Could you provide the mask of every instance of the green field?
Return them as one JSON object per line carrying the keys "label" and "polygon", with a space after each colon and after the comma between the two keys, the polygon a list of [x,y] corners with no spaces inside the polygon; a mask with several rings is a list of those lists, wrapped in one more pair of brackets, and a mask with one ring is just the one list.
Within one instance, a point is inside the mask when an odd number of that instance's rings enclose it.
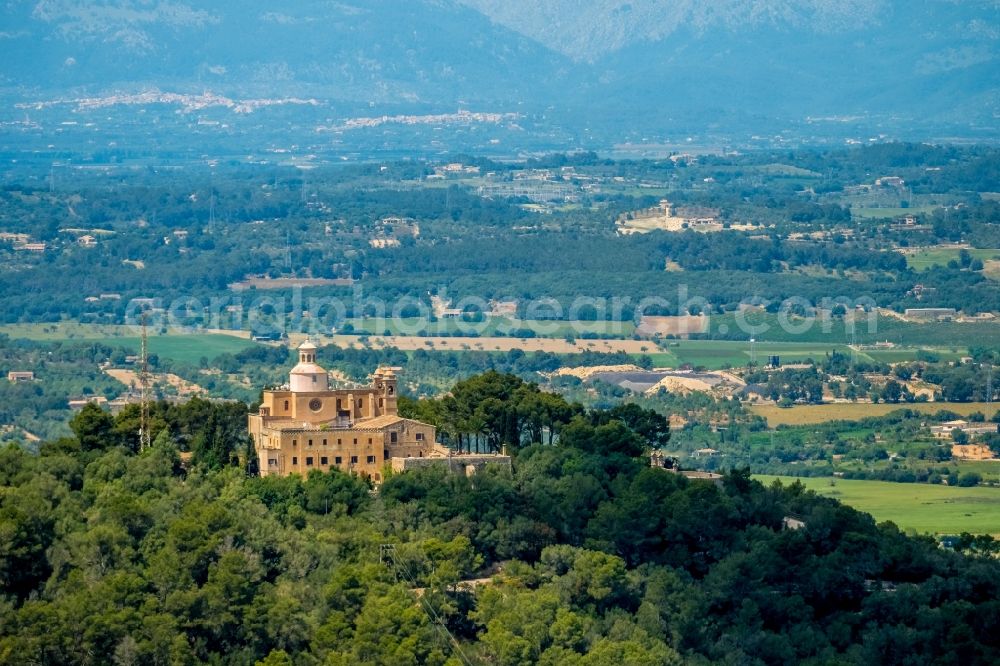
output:
{"label": "green field", "polygon": [[[724,367],[743,367],[751,361],[751,347],[749,341],[705,340],[672,340],[661,342],[661,353],[649,354],[653,359],[654,366],[663,367],[688,363],[694,366],[703,366],[708,369],[720,369]],[[817,361],[835,351],[849,355],[853,353],[847,344],[834,342],[757,341],[754,346],[757,364],[765,364],[771,355],[778,355],[782,364],[799,363],[812,359]],[[956,360],[967,353],[967,348],[939,347],[900,347],[891,349],[865,350],[857,352],[858,359],[891,363],[916,360],[919,351],[931,352],[943,361]]]}
{"label": "green field", "polygon": [[941,207],[936,205],[928,205],[905,208],[879,207],[856,207],[851,209],[852,215],[857,218],[872,219],[897,218],[908,215],[925,214],[931,212]]}
{"label": "green field", "polygon": [[[923,249],[913,254],[906,254],[907,263],[910,268],[917,271],[926,270],[935,266],[946,266],[950,260],[958,261],[961,249],[948,247],[949,248],[933,248]],[[985,262],[991,260],[1000,260],[1000,249],[968,249],[969,254],[975,259],[979,259]]]}
{"label": "green field", "polygon": [[7,335],[12,338],[23,338],[37,341],[96,340],[134,336],[138,336],[137,328],[118,325],[84,324],[73,322],[63,322],[46,324],[8,324],[0,326],[0,334]]}
{"label": "green field", "polygon": [[[0,327],[0,332],[14,338],[23,338],[38,341],[98,342],[112,346],[119,346],[138,354],[141,340],[133,327],[71,324],[54,324],[8,325]],[[149,335],[149,353],[174,361],[196,365],[203,356],[210,360],[223,353],[234,354],[256,344],[250,340],[221,334],[199,333],[186,334],[172,333],[165,335]]]}
{"label": "green field", "polygon": [[821,495],[836,499],[859,510],[869,513],[879,521],[892,521],[902,529],[937,535],[956,534],[963,532],[1000,535],[1000,488],[978,487],[966,488],[935,485],[824,478],[801,478],[758,475],[754,477],[767,485],[778,479],[787,484],[798,480],[809,489]]}
{"label": "green field", "polygon": [[[717,340],[680,340],[662,342],[662,349],[670,353],[681,364],[686,363],[711,369],[719,369],[726,366],[739,367],[747,365],[751,359],[750,342]],[[760,364],[766,364],[768,355],[778,355],[783,363],[801,362],[810,358],[818,360],[835,350],[845,353],[851,353],[845,344],[800,343],[790,342],[760,342],[755,344],[756,361]]]}
{"label": "green field", "polygon": [[791,165],[775,163],[755,167],[751,167],[746,170],[772,176],[803,178],[823,178],[822,174],[815,171]]}
{"label": "green field", "polygon": [[[891,362],[915,360],[920,350],[933,352],[941,360],[955,360],[966,354],[969,345],[980,345],[1000,348],[1000,327],[991,322],[973,323],[938,322],[923,324],[912,324],[880,316],[875,335],[858,335],[858,342],[887,338],[901,346],[895,348],[858,351],[858,357],[864,360]],[[824,332],[821,322],[816,321],[810,330],[798,336],[782,330],[775,314],[747,313],[746,320],[755,325],[767,324],[770,330],[759,335],[755,348],[757,362],[763,365],[771,354],[779,356],[783,364],[817,360],[834,351],[850,354],[843,322],[839,320],[830,321],[832,331]],[[686,364],[713,369],[745,366],[751,359],[750,343],[746,341],[696,339],[692,340],[663,340],[659,344],[649,341],[650,356],[655,367],[676,367]],[[54,324],[13,324],[0,326],[0,334],[40,341],[100,341],[138,348],[138,332],[134,327],[68,323]],[[164,335],[152,336],[151,351],[166,358],[195,363],[203,356],[211,359],[221,353],[235,353],[253,343],[244,338],[208,333],[187,334],[172,330]],[[539,337],[559,339],[575,336],[578,341],[585,332],[628,340],[635,332],[632,322],[582,322],[493,319],[485,322],[482,337],[494,335],[497,329],[528,328],[537,331]],[[468,324],[452,319],[432,323],[417,318],[379,323],[372,319],[349,320],[359,335],[382,335],[387,326],[393,334],[414,334],[422,330],[432,335],[438,325],[447,334],[459,333]],[[712,315],[710,327],[713,332],[735,331],[735,315]]]}
{"label": "green field", "polygon": [[656,352],[658,353],[642,354],[637,354],[632,356],[639,357],[644,356],[650,358],[653,367],[660,368],[677,368],[680,364],[677,356],[672,353],[666,352]]}
{"label": "green field", "polygon": [[974,412],[982,412],[990,419],[999,407],[995,404],[991,407],[984,403],[953,403],[933,402],[931,403],[901,403],[897,404],[843,403],[816,405],[801,405],[785,408],[774,405],[756,405],[751,408],[753,412],[765,418],[771,428],[781,425],[805,425],[840,420],[857,420],[869,417],[879,417],[901,409],[909,409],[928,414],[932,414],[944,409],[963,415],[968,415]]}
{"label": "green field", "polygon": [[[149,336],[149,353],[170,360],[193,365],[198,365],[201,358],[205,358],[210,361],[222,353],[235,354],[249,347],[258,344],[248,340],[215,334],[192,334],[188,335]],[[104,340],[100,341],[113,346],[121,346],[135,353],[140,351],[140,338],[123,337]]]}
{"label": "green field", "polygon": [[[192,334],[190,335],[176,335],[156,336],[149,338],[149,349],[151,354],[156,354],[162,357],[181,362],[197,365],[200,359],[204,357],[210,360],[223,353],[235,354],[257,344],[249,340],[224,335],[210,334]],[[136,340],[132,343],[134,349],[138,349],[140,341]]]}
{"label": "green field", "polygon": [[539,337],[565,338],[569,336],[579,337],[585,334],[610,335],[619,338],[631,338],[635,331],[635,324],[630,321],[619,322],[607,321],[580,321],[526,320],[492,317],[478,323],[466,322],[456,318],[441,319],[433,322],[422,318],[389,318],[382,319],[369,318],[361,319],[349,319],[344,323],[353,326],[355,334],[385,335],[387,330],[389,335],[416,335],[423,331],[432,336],[439,335],[467,335],[471,332],[476,332],[482,337],[505,335],[515,329],[530,329]]}
{"label": "green field", "polygon": [[[986,346],[1000,349],[1000,326],[991,321],[963,322],[946,321],[921,323],[907,322],[891,316],[876,315],[870,324],[867,315],[862,314],[855,324],[854,340],[859,344],[871,344],[887,341],[902,347],[924,348],[937,347],[945,350],[962,351],[971,346]],[[748,339],[751,334],[742,330],[752,330],[759,343],[785,342],[810,343],[822,348],[847,345],[853,341],[850,327],[843,318],[789,318],[785,321],[780,315],[758,311],[745,313],[740,321],[736,314],[712,315],[709,324],[710,335],[721,337],[739,332],[741,337]]]}
{"label": "green field", "polygon": [[940,361],[957,361],[967,354],[967,349],[944,349],[935,347],[922,349],[912,348],[877,349],[876,350],[868,349],[859,352],[860,357],[884,363],[906,362],[916,360],[918,351],[925,351],[933,353]]}

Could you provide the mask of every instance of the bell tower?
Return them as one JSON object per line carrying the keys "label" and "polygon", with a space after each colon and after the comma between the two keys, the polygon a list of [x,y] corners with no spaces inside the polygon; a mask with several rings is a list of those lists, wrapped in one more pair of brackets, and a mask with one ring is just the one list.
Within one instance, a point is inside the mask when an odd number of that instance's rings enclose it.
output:
{"label": "bell tower", "polygon": [[316,357],[316,346],[308,340],[299,347],[299,363],[315,363]]}
{"label": "bell tower", "polygon": [[398,381],[396,376],[392,369],[388,368],[380,368],[375,375],[375,385],[384,403],[384,409],[383,414],[392,415],[398,415],[398,410],[397,399]]}

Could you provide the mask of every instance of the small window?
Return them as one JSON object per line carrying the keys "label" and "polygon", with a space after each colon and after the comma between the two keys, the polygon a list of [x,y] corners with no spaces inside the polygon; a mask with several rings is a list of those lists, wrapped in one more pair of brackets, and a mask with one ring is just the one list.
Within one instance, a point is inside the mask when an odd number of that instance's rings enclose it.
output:
{"label": "small window", "polygon": [[276,466],[277,464],[277,459],[268,459],[268,462],[269,466]]}
{"label": "small window", "polygon": [[396,432],[391,432],[390,435],[390,442],[395,444],[398,440],[398,433]]}
{"label": "small window", "polygon": [[321,465],[323,465],[325,466],[329,464],[328,461],[328,457],[321,457],[320,460]]}
{"label": "small window", "polygon": [[424,438],[424,434],[422,433],[416,433],[415,437],[417,441],[422,441]]}
{"label": "small window", "polygon": [[376,461],[376,456],[367,456],[366,462],[369,464],[374,464]]}
{"label": "small window", "polygon": [[298,460],[297,457],[293,457],[292,459],[292,463],[293,465],[297,465],[298,464]]}
{"label": "small window", "polygon": [[368,443],[369,445],[373,444],[373,438],[369,437],[368,439]]}
{"label": "small window", "polygon": [[342,464],[342,457],[338,456],[333,460],[335,460],[335,464],[338,465]]}
{"label": "small window", "polygon": [[327,439],[323,439],[322,441],[322,445],[325,446],[327,446]]}
{"label": "small window", "polygon": [[313,446],[313,440],[311,439],[308,440],[308,445],[309,447]]}
{"label": "small window", "polygon": [[337,440],[337,444],[338,446],[342,445],[342,441],[339,437]]}
{"label": "small window", "polygon": [[284,410],[287,411],[289,410],[289,401],[285,400],[287,401],[284,401]]}
{"label": "small window", "polygon": [[318,376],[314,375],[312,377],[312,383],[316,383],[318,378],[316,377]]}
{"label": "small window", "polygon": [[306,465],[308,466],[312,466],[313,464],[313,457],[307,457],[306,460]]}
{"label": "small window", "polygon": [[356,456],[351,456],[350,459],[351,464],[356,464],[358,461],[358,457]]}
{"label": "small window", "polygon": [[293,447],[297,445],[297,440],[293,439],[292,441],[292,445]]}
{"label": "small window", "polygon": [[357,445],[358,441],[357,438],[354,438],[353,440],[353,444]]}

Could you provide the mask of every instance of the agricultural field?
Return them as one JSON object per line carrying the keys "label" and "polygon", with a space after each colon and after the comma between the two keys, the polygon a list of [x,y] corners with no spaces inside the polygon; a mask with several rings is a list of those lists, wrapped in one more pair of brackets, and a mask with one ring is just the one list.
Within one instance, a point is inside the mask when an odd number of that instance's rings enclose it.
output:
{"label": "agricultural field", "polygon": [[469,322],[456,318],[441,319],[433,321],[418,317],[404,318],[388,317],[384,319],[370,318],[357,318],[347,319],[341,331],[348,325],[356,334],[385,335],[416,335],[423,331],[430,335],[446,335],[477,334],[483,336],[509,335],[511,331],[530,330],[538,337],[564,338],[589,334],[600,336],[612,336],[620,338],[631,338],[636,328],[632,321],[574,321],[513,319],[501,317],[490,317],[481,322]]}
{"label": "agricultural field", "polygon": [[51,341],[84,340],[88,341],[127,337],[133,336],[138,337],[140,331],[135,327],[116,325],[86,324],[74,322],[61,322],[59,323],[10,324],[0,326],[0,334],[6,335],[13,339],[28,339],[36,341]]}
{"label": "agricultural field", "polygon": [[657,352],[655,353],[633,355],[638,359],[645,356],[650,358],[653,368],[676,368],[681,364],[678,358],[675,354],[668,352]]}
{"label": "agricultural field", "polygon": [[927,205],[925,206],[917,206],[905,208],[897,207],[852,207],[851,212],[855,218],[870,219],[881,219],[902,217],[908,215],[913,215],[930,213],[941,207],[936,205]]}
{"label": "agricultural field", "polygon": [[[212,334],[192,334],[190,335],[176,335],[154,336],[149,338],[149,349],[150,353],[181,362],[197,365],[202,357],[210,360],[224,353],[234,354],[257,344],[251,341],[224,335]],[[138,349],[140,342],[136,339],[129,342],[133,349]]]}
{"label": "agricultural field", "polygon": [[[0,335],[6,335],[13,339],[22,338],[45,341],[84,340],[88,341],[115,338],[139,337],[140,330],[139,326],[94,324],[65,321],[57,323],[6,324],[0,325]],[[198,333],[192,333],[190,329],[172,328],[156,332],[150,326],[150,335],[160,334],[173,336],[216,335],[246,340],[250,339],[250,331],[227,329],[200,329]]]}
{"label": "agricultural field", "polygon": [[[400,349],[506,351],[517,349],[527,352],[543,351],[560,354],[578,353],[583,351],[622,352],[651,358],[653,366],[675,368],[685,364],[712,370],[746,366],[751,360],[750,342],[744,341],[718,340],[665,340],[659,342],[632,339],[635,328],[631,322],[578,322],[493,319],[478,325],[488,327],[480,336],[461,336],[463,322],[451,319],[430,323],[414,317],[376,325],[376,320],[349,319],[356,333],[351,335],[319,336],[319,341],[345,347],[396,347]],[[211,359],[222,353],[236,353],[252,344],[247,331],[211,331],[188,333],[171,329],[165,333],[150,335],[150,352],[174,360],[195,364],[203,357]],[[0,333],[11,337],[45,341],[96,341],[137,350],[140,343],[137,327],[70,323],[53,324],[13,324],[0,326]],[[783,364],[817,360],[834,351],[850,355],[851,349],[844,343],[816,341],[757,341],[754,353],[759,364],[766,363],[768,355],[778,355]],[[929,351],[943,361],[956,360],[968,352],[965,347],[911,347],[860,351],[856,355],[863,360],[894,362],[915,360],[919,351]],[[498,327],[536,330],[540,335],[522,338],[494,335]],[[917,326],[935,329],[948,326],[975,327],[979,324],[936,323]],[[615,339],[590,339],[571,334],[575,331],[600,335],[613,334]],[[435,336],[432,328],[425,329],[430,335],[414,335],[424,325],[442,328],[446,335]],[[378,327],[396,332],[390,337],[374,330]],[[305,336],[293,334],[291,344],[301,342]],[[978,342],[989,344],[992,340],[988,334]]]}
{"label": "agricultural field", "polygon": [[988,420],[999,410],[996,404],[990,406],[985,403],[956,403],[930,402],[926,403],[875,404],[867,403],[842,403],[815,405],[801,405],[785,408],[774,405],[755,405],[751,407],[753,412],[765,418],[771,428],[783,425],[792,426],[814,424],[842,420],[849,421],[872,417],[880,417],[901,409],[909,409],[923,413],[932,414],[942,410],[948,410],[964,416],[977,412],[983,412]]}
{"label": "agricultural field", "polygon": [[[906,252],[905,254],[908,266],[914,270],[921,271],[937,266],[946,266],[950,260],[958,261],[961,248],[955,247],[932,247],[928,248],[922,248],[914,252]],[[970,249],[966,249],[973,259],[979,259],[985,263],[991,261],[1000,260],[1000,249]]]}
{"label": "agricultural field", "polygon": [[758,475],[756,479],[767,485],[778,479],[785,484],[799,481],[807,488],[827,497],[831,497],[862,511],[869,513],[878,521],[891,521],[904,530],[933,535],[952,535],[964,533],[1000,535],[1000,489],[985,487],[962,488],[937,485],[823,478],[801,478]]}
{"label": "agricultural field", "polygon": [[[67,323],[63,324],[19,324],[0,327],[0,332],[14,339],[21,338],[39,341],[97,342],[111,346],[119,346],[138,354],[140,346],[139,333],[135,327],[125,326],[110,326]],[[224,353],[235,354],[255,344],[244,337],[218,333],[190,333],[170,332],[164,335],[150,334],[149,339],[149,353],[175,361],[197,365],[202,357],[210,360]]]}
{"label": "agricultural field", "polygon": [[[752,359],[750,342],[715,340],[681,340],[663,342],[663,348],[675,357],[681,364],[688,363],[694,366],[702,366],[708,369],[721,369],[725,367],[738,367],[747,365]],[[843,344],[800,343],[790,342],[759,342],[754,344],[754,351],[758,364],[766,364],[768,355],[778,355],[782,363],[801,362],[811,358],[817,360],[834,351],[849,353],[848,347]]]}
{"label": "agricultural field", "polygon": [[910,362],[918,359],[917,352],[920,351],[932,354],[941,362],[949,362],[958,361],[968,353],[968,349],[942,348],[900,348],[889,349],[863,349],[858,353],[859,359],[868,359],[882,363],[889,363]]}
{"label": "agricultural field", "polygon": [[[873,344],[887,341],[898,346],[926,349],[939,347],[944,350],[961,351],[971,346],[986,346],[1000,349],[1000,328],[995,321],[979,321],[957,322],[951,321],[909,322],[896,317],[876,314],[869,324],[868,315],[863,315],[855,322],[853,339],[859,344]],[[828,346],[848,344],[852,342],[851,326],[842,318],[824,319],[820,317],[806,318],[788,317],[784,320],[777,314],[756,311],[743,313],[738,320],[737,314],[712,315],[709,326],[710,336],[723,337],[740,331],[740,337],[747,339],[752,335],[748,331],[752,330],[759,344],[770,342],[824,343]]]}
{"label": "agricultural field", "polygon": [[822,178],[822,174],[812,170],[792,165],[776,163],[764,165],[750,169],[754,172],[766,175],[789,178],[807,178],[809,179]]}
{"label": "agricultural field", "polygon": [[[656,351],[655,345],[649,341],[625,339],[579,339],[572,341],[556,338],[466,337],[400,336],[337,336],[316,338],[321,344],[333,344],[341,348],[368,349],[396,348],[402,351],[427,350],[453,351],[474,350],[491,352],[496,351],[504,352],[516,349],[526,352],[548,352],[558,354],[580,353],[589,351],[607,353],[622,352],[630,354],[643,354]],[[302,341],[305,336],[291,336],[292,345]]]}

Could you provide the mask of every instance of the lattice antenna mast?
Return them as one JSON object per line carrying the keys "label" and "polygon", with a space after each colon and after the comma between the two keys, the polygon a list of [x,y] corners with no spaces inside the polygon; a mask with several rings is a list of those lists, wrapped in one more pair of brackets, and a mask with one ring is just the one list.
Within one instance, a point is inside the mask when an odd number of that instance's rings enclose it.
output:
{"label": "lattice antenna mast", "polygon": [[993,379],[992,375],[993,371],[993,359],[991,355],[988,363],[987,370],[986,400],[987,404],[987,414],[992,413],[993,393]]}
{"label": "lattice antenna mast", "polygon": [[140,365],[140,415],[139,446],[141,452],[150,446],[150,395],[148,359],[148,345],[147,314],[145,310],[141,315],[141,342]]}

